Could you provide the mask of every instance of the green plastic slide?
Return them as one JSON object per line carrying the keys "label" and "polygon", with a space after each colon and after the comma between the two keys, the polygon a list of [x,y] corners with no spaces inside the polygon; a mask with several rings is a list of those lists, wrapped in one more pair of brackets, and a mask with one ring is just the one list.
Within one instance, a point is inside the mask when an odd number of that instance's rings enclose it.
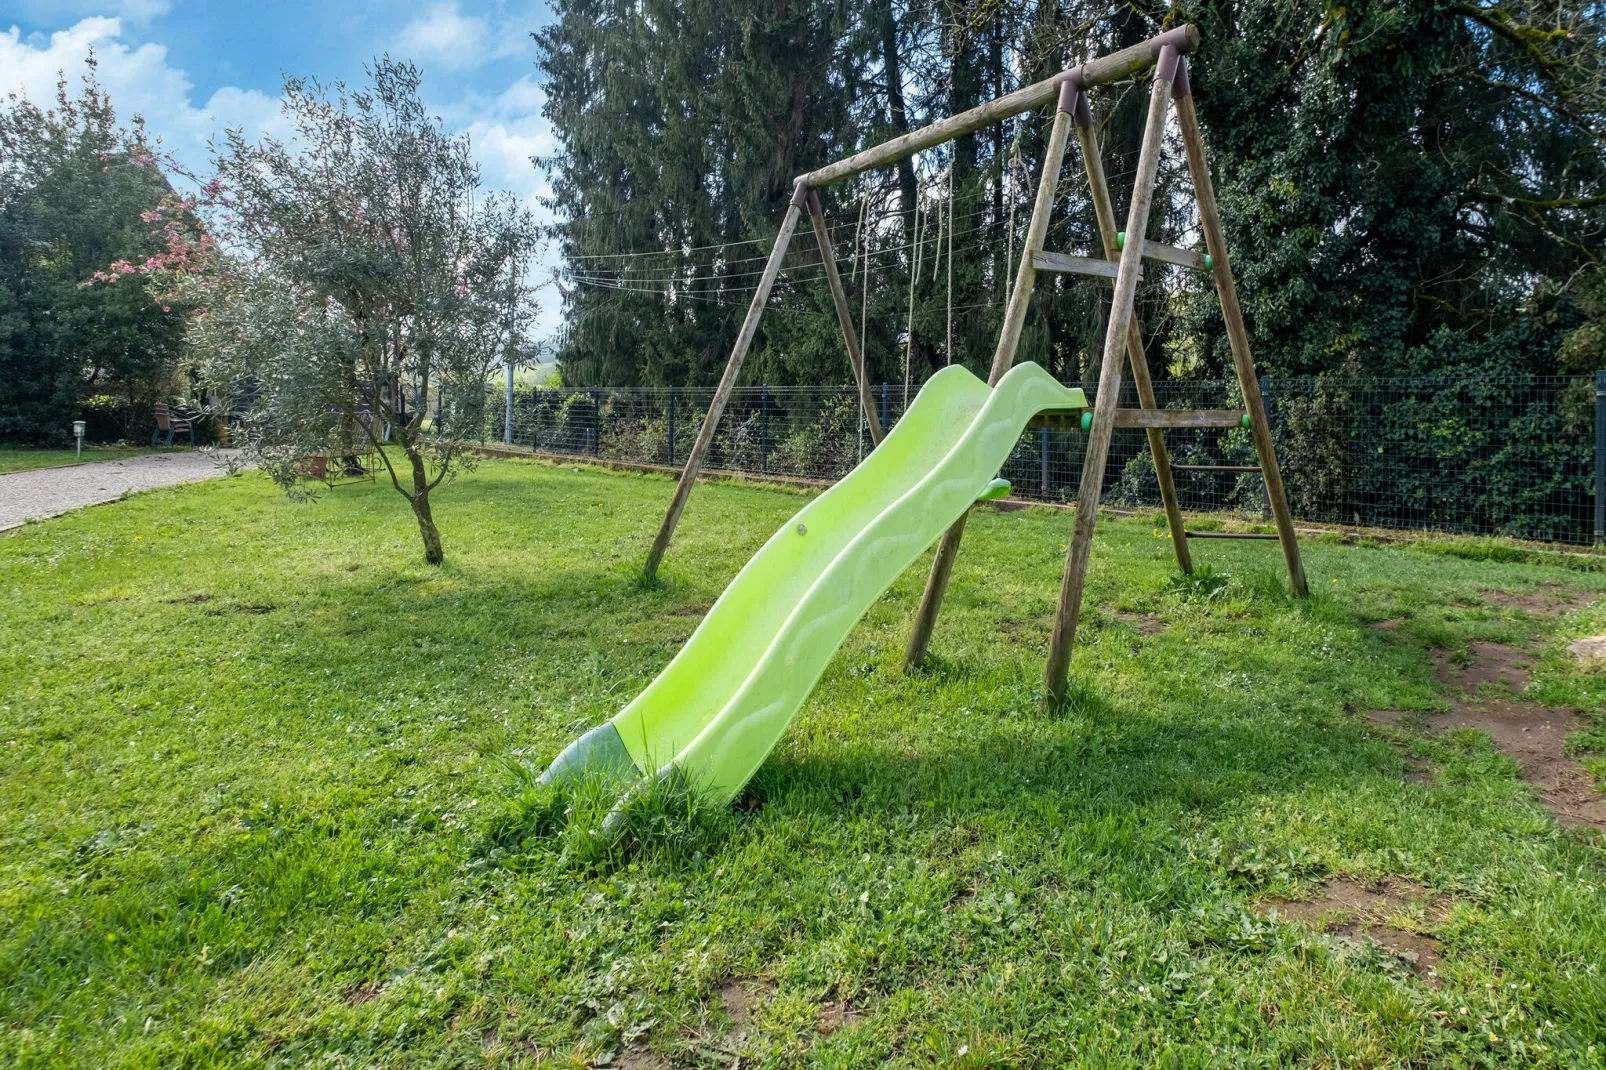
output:
{"label": "green plastic slide", "polygon": [[961,367],[948,367],[931,378],[882,444],[853,471],[791,518],[740,571],[666,669],[615,717],[576,740],[557,757],[542,778],[546,783],[595,772],[622,778],[638,790],[653,778],[675,778],[723,802],[735,797],[774,747],[852,627],[900,573],[977,499],[1007,494],[1007,484],[994,478],[1031,418],[1040,411],[1085,409],[1083,392],[1062,386],[1037,365],[1026,362],[1009,371],[994,390]]}

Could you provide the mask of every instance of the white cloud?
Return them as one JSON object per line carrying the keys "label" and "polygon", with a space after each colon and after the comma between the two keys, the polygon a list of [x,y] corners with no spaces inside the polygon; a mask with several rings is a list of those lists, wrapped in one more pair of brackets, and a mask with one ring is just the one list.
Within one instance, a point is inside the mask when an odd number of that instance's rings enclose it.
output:
{"label": "white cloud", "polygon": [[[553,216],[539,201],[552,193],[547,174],[533,166],[531,157],[552,155],[555,143],[550,125],[541,112],[545,99],[544,90],[526,74],[492,99],[472,92],[438,111],[447,124],[468,134],[486,187],[510,192],[531,209],[539,223],[549,223]],[[561,301],[556,289],[546,285],[537,295],[542,307],[533,333],[538,337],[553,337],[561,329]],[[544,259],[532,267],[532,282],[544,283],[557,265],[554,250],[548,248]]]}
{"label": "white cloud", "polygon": [[96,78],[109,94],[121,120],[126,124],[136,115],[144,116],[149,131],[187,168],[198,173],[208,169],[207,139],[227,127],[240,126],[253,136],[279,131],[278,100],[253,89],[221,87],[199,108],[190,102],[194,86],[184,71],[169,65],[164,46],[148,42],[134,48],[122,40],[121,19],[91,16],[44,39],[23,39],[17,26],[0,35],[0,93],[20,92],[42,106],[53,102],[57,79],[65,75],[72,93],[85,71],[84,62],[92,50],[97,60]]}
{"label": "white cloud", "polygon": [[494,22],[485,15],[464,15],[457,0],[443,0],[406,24],[391,42],[391,49],[402,57],[454,71],[475,70],[492,61],[528,54],[530,47],[530,16],[523,12],[513,15],[505,13]]}
{"label": "white cloud", "polygon": [[456,1],[431,6],[426,14],[409,22],[396,37],[395,48],[402,56],[422,62],[433,62],[448,69],[459,70],[480,66],[495,53],[489,21],[484,16],[466,16],[461,13]]}
{"label": "white cloud", "polygon": [[[43,107],[53,102],[58,76],[65,74],[74,93],[91,49],[98,61],[97,76],[124,122],[143,114],[149,131],[187,169],[202,176],[210,171],[209,139],[232,127],[242,128],[248,138],[288,137],[290,131],[279,111],[279,97],[253,89],[225,85],[199,105],[191,101],[195,86],[184,70],[170,65],[166,48],[154,43],[132,45],[123,38],[123,21],[112,17],[90,17],[54,34],[23,37],[17,26],[0,32],[0,96],[19,91]],[[550,153],[553,144],[549,125],[539,111],[545,98],[539,85],[526,75],[493,98],[468,90],[438,111],[446,125],[469,135],[487,187],[512,192],[544,221],[549,217],[536,200],[550,191],[545,175],[530,164],[530,156]],[[541,333],[557,330],[557,294],[542,292]],[[482,28],[482,43],[495,47],[488,30]]]}

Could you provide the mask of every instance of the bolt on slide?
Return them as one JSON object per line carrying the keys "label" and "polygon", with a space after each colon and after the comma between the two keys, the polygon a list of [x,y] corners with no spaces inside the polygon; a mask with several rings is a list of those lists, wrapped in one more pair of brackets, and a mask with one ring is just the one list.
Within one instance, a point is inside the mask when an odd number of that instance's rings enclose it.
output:
{"label": "bolt on slide", "polygon": [[1023,362],[991,388],[963,367],[949,366],[929,379],[899,423],[859,466],[789,520],[740,571],[666,669],[618,715],[572,742],[540,778],[546,784],[598,773],[628,784],[625,797],[657,780],[680,783],[724,803],[735,797],[774,747],[850,630],[900,573],[977,500],[1007,495],[1008,483],[995,478],[1031,418],[1042,411],[1075,411],[1088,407],[1083,391],[1062,386],[1037,364]]}

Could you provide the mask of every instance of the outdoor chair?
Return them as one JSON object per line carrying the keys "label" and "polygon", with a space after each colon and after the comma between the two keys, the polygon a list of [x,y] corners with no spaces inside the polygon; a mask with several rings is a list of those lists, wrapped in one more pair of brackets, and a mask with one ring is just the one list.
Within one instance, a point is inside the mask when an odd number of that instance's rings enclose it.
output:
{"label": "outdoor chair", "polygon": [[155,427],[152,434],[151,445],[156,446],[161,435],[165,432],[167,447],[172,445],[175,432],[187,433],[191,447],[195,445],[193,424],[189,419],[172,414],[166,403],[159,402],[154,405]]}

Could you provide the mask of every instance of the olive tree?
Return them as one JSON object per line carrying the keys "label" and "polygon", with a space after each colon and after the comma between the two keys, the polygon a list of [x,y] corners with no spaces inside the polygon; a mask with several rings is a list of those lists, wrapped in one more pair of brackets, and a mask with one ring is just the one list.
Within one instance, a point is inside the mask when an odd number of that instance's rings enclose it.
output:
{"label": "olive tree", "polygon": [[430,564],[444,559],[430,494],[474,459],[464,447],[483,438],[488,378],[498,364],[520,348],[535,309],[524,280],[538,233],[529,213],[506,194],[483,195],[467,137],[451,134],[425,110],[416,66],[378,60],[363,91],[292,78],[284,85],[283,106],[293,137],[249,142],[239,130],[228,132],[216,153],[217,175],[202,188],[226,255],[178,280],[201,309],[191,321],[190,339],[200,371],[213,384],[226,384],[218,403],[236,413],[236,437],[252,459],[292,494],[307,460],[320,455],[351,468],[362,451],[376,454],[393,487],[410,502]]}

